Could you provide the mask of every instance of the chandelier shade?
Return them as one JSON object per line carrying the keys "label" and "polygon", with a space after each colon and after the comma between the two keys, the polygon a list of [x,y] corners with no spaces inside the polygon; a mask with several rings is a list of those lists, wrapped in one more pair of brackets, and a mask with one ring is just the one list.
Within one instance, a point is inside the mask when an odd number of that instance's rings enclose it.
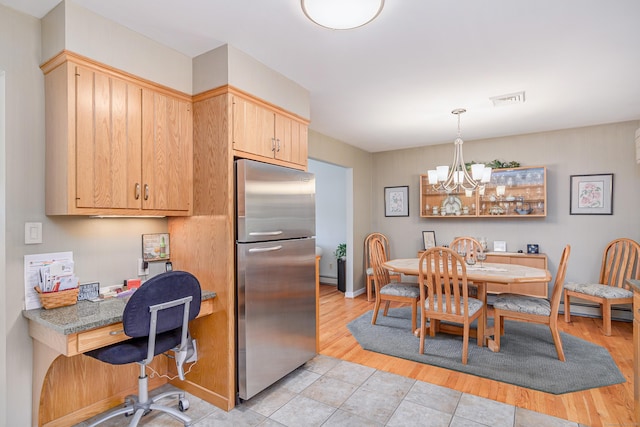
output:
{"label": "chandelier shade", "polygon": [[452,111],[458,118],[458,133],[457,137],[454,141],[454,156],[451,166],[438,166],[434,169],[428,171],[428,179],[434,190],[448,193],[455,192],[465,192],[465,195],[470,197],[477,187],[482,195],[484,192],[484,187],[486,183],[490,182],[492,169],[482,164],[472,164],[470,168],[472,173],[468,171],[464,161],[462,147],[464,142],[461,137],[460,126],[460,115],[467,110],[460,108]]}
{"label": "chandelier shade", "polygon": [[357,28],[367,24],[376,18],[382,10],[384,5],[384,0],[301,0],[301,6],[304,13],[310,20],[318,25],[329,29],[344,30]]}

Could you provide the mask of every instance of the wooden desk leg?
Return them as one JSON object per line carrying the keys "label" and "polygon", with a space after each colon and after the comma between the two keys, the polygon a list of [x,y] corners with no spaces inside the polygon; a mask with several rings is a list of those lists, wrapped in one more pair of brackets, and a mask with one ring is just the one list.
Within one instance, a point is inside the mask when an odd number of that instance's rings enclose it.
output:
{"label": "wooden desk leg", "polygon": [[62,355],[39,341],[34,339],[33,342],[33,362],[32,385],[32,426],[38,426],[42,425],[39,416],[41,404],[41,395],[45,378],[54,360]]}

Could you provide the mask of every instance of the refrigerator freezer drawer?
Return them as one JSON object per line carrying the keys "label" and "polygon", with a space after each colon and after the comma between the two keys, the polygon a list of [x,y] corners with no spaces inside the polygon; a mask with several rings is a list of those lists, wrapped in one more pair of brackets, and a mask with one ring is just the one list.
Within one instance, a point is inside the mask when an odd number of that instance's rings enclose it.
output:
{"label": "refrigerator freezer drawer", "polygon": [[280,240],[315,236],[315,178],[313,174],[293,169],[243,159],[236,161],[237,221],[237,242],[255,242],[269,240]]}
{"label": "refrigerator freezer drawer", "polygon": [[315,356],[315,238],[242,244],[237,244],[238,271],[237,275],[238,295],[238,378],[239,398],[246,400],[268,387]]}

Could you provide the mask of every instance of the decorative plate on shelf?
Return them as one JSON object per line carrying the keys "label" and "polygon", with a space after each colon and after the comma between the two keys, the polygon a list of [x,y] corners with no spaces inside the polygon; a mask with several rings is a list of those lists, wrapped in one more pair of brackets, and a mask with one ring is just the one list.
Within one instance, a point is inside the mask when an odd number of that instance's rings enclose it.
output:
{"label": "decorative plate on shelf", "polygon": [[452,195],[448,195],[443,201],[442,206],[442,211],[447,213],[447,215],[452,214],[461,213],[462,209],[462,202],[460,198],[456,196]]}

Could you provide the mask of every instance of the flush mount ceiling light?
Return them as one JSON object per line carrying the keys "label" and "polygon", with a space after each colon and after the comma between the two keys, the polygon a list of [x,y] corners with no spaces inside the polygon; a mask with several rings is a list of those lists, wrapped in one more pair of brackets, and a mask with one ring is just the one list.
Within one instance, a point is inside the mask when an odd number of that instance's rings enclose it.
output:
{"label": "flush mount ceiling light", "polygon": [[304,13],[310,20],[319,25],[326,28],[340,30],[344,30],[356,28],[365,25],[373,20],[379,15],[383,8],[384,4],[384,0],[301,0],[301,6]]}
{"label": "flush mount ceiling light", "polygon": [[464,192],[467,197],[471,197],[473,190],[479,188],[480,194],[484,194],[484,187],[486,183],[490,182],[492,169],[482,164],[471,164],[471,176],[469,173],[464,162],[462,149],[463,141],[461,137],[460,126],[460,115],[467,110],[460,108],[452,111],[452,114],[457,115],[458,123],[458,132],[457,137],[454,142],[454,155],[451,167],[445,166],[439,166],[434,170],[428,170],[428,179],[434,190],[448,193],[457,192]]}

